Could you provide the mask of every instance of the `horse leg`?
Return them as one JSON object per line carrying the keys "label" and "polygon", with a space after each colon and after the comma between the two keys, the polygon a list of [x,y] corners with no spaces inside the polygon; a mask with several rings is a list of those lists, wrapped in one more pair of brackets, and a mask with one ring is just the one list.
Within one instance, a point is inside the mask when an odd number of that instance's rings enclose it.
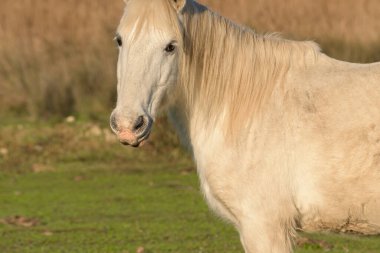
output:
{"label": "horse leg", "polygon": [[240,237],[241,241],[246,253],[292,253],[292,234],[293,228],[291,222],[282,222],[274,217],[265,217],[265,215],[263,219],[254,218],[243,221],[241,226],[240,233]]}

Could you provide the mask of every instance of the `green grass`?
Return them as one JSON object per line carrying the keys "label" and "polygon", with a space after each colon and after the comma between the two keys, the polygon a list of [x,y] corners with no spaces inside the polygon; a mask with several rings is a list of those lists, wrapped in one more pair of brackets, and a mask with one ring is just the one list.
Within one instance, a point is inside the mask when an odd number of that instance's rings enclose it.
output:
{"label": "green grass", "polygon": [[225,248],[230,252],[239,252],[238,238],[233,229],[216,220],[206,207],[199,192],[196,176],[192,173],[182,173],[178,171],[159,169],[143,171],[137,170],[108,170],[104,168],[92,168],[85,172],[80,168],[76,170],[75,166],[65,171],[7,177],[2,180],[0,198],[1,204],[0,217],[8,217],[16,215],[31,217],[39,221],[39,225],[29,228],[24,228],[7,225],[0,225],[0,252],[135,252],[139,246],[143,246],[147,252],[222,252]]}
{"label": "green grass", "polygon": [[[153,152],[150,146],[142,150],[127,149],[114,142],[105,142],[105,136],[92,136],[87,133],[89,122],[71,124],[57,123],[11,122],[0,126],[0,148],[7,146],[10,150],[9,155],[0,157],[0,222],[0,253],[56,252],[101,253],[135,253],[140,246],[145,249],[144,253],[167,252],[184,253],[203,252],[207,253],[242,252],[238,235],[232,227],[214,216],[208,209],[199,190],[199,183],[191,162],[181,151],[174,148]],[[380,237],[362,237],[343,235],[317,234],[306,237],[313,238],[297,249],[296,253],[309,253],[324,252],[328,249],[334,253],[380,253]],[[36,223],[29,226],[22,222],[11,224],[10,219],[16,215],[30,219]],[[42,169],[32,170],[37,162]],[[33,149],[38,143],[39,149]]]}

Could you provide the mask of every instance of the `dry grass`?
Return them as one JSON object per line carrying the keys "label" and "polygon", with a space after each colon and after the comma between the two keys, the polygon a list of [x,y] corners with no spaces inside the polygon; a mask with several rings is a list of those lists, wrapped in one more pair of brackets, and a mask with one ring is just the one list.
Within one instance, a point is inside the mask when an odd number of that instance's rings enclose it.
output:
{"label": "dry grass", "polygon": [[279,32],[292,35],[299,38],[342,40],[354,43],[370,43],[379,42],[380,38],[380,2],[377,0],[320,0],[313,1],[301,0],[289,0],[285,2],[280,0],[225,0],[221,1],[217,0],[206,0],[210,5],[238,22],[246,23],[256,28],[261,31],[266,31]]}
{"label": "dry grass", "polygon": [[49,0],[40,1],[32,0],[2,0],[0,4],[0,70],[0,107],[2,111],[26,112],[32,115],[44,116],[55,114],[61,114],[65,115],[75,112],[90,112],[95,115],[111,109],[115,84],[115,74],[116,48],[113,43],[114,30],[122,11],[123,5],[122,1],[65,0],[67,1]]}
{"label": "dry grass", "polygon": [[206,0],[213,8],[221,11],[221,13],[230,17],[237,22],[244,23],[254,28],[260,32],[280,32],[288,37],[300,40],[313,40],[321,44],[323,51],[332,56],[343,60],[357,62],[369,62],[380,61],[380,24],[379,20],[380,14],[380,2],[377,0],[323,0],[312,1],[300,0],[289,0],[285,2],[281,0],[226,0],[222,1],[214,0]]}
{"label": "dry grass", "polygon": [[[0,113],[8,112],[38,116],[65,115],[77,113],[95,117],[110,111],[114,103],[116,50],[112,38],[123,8],[123,0],[83,0],[79,1],[71,0],[62,1],[54,0],[39,1],[35,0],[1,0],[0,5]],[[380,15],[380,2],[376,0],[320,0],[316,1],[294,0],[285,1],[279,0],[203,0],[217,10],[237,21],[255,27],[258,31],[273,32],[277,31],[297,39],[311,39],[321,43],[325,52],[340,59],[365,62],[380,60],[380,23],[377,19]]]}

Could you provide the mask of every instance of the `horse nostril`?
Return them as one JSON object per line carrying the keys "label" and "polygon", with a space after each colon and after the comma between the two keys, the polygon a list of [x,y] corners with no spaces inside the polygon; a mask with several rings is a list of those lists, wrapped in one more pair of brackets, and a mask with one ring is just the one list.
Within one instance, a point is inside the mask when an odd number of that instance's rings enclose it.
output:
{"label": "horse nostril", "polygon": [[115,114],[112,114],[110,120],[110,125],[113,131],[118,131],[118,128],[116,119]]}
{"label": "horse nostril", "polygon": [[133,127],[133,129],[136,133],[138,131],[145,126],[145,120],[144,116],[139,116],[135,123]]}

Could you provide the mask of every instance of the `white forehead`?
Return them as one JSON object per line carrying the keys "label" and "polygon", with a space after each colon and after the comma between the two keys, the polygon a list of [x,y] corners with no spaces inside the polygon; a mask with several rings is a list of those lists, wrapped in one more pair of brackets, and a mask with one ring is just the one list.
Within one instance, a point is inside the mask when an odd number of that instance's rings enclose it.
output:
{"label": "white forehead", "polygon": [[130,0],[126,7],[118,29],[118,32],[123,38],[136,39],[142,35],[149,34],[165,38],[172,37],[172,39],[180,40],[180,32],[178,18],[176,12],[169,2],[168,0]]}

